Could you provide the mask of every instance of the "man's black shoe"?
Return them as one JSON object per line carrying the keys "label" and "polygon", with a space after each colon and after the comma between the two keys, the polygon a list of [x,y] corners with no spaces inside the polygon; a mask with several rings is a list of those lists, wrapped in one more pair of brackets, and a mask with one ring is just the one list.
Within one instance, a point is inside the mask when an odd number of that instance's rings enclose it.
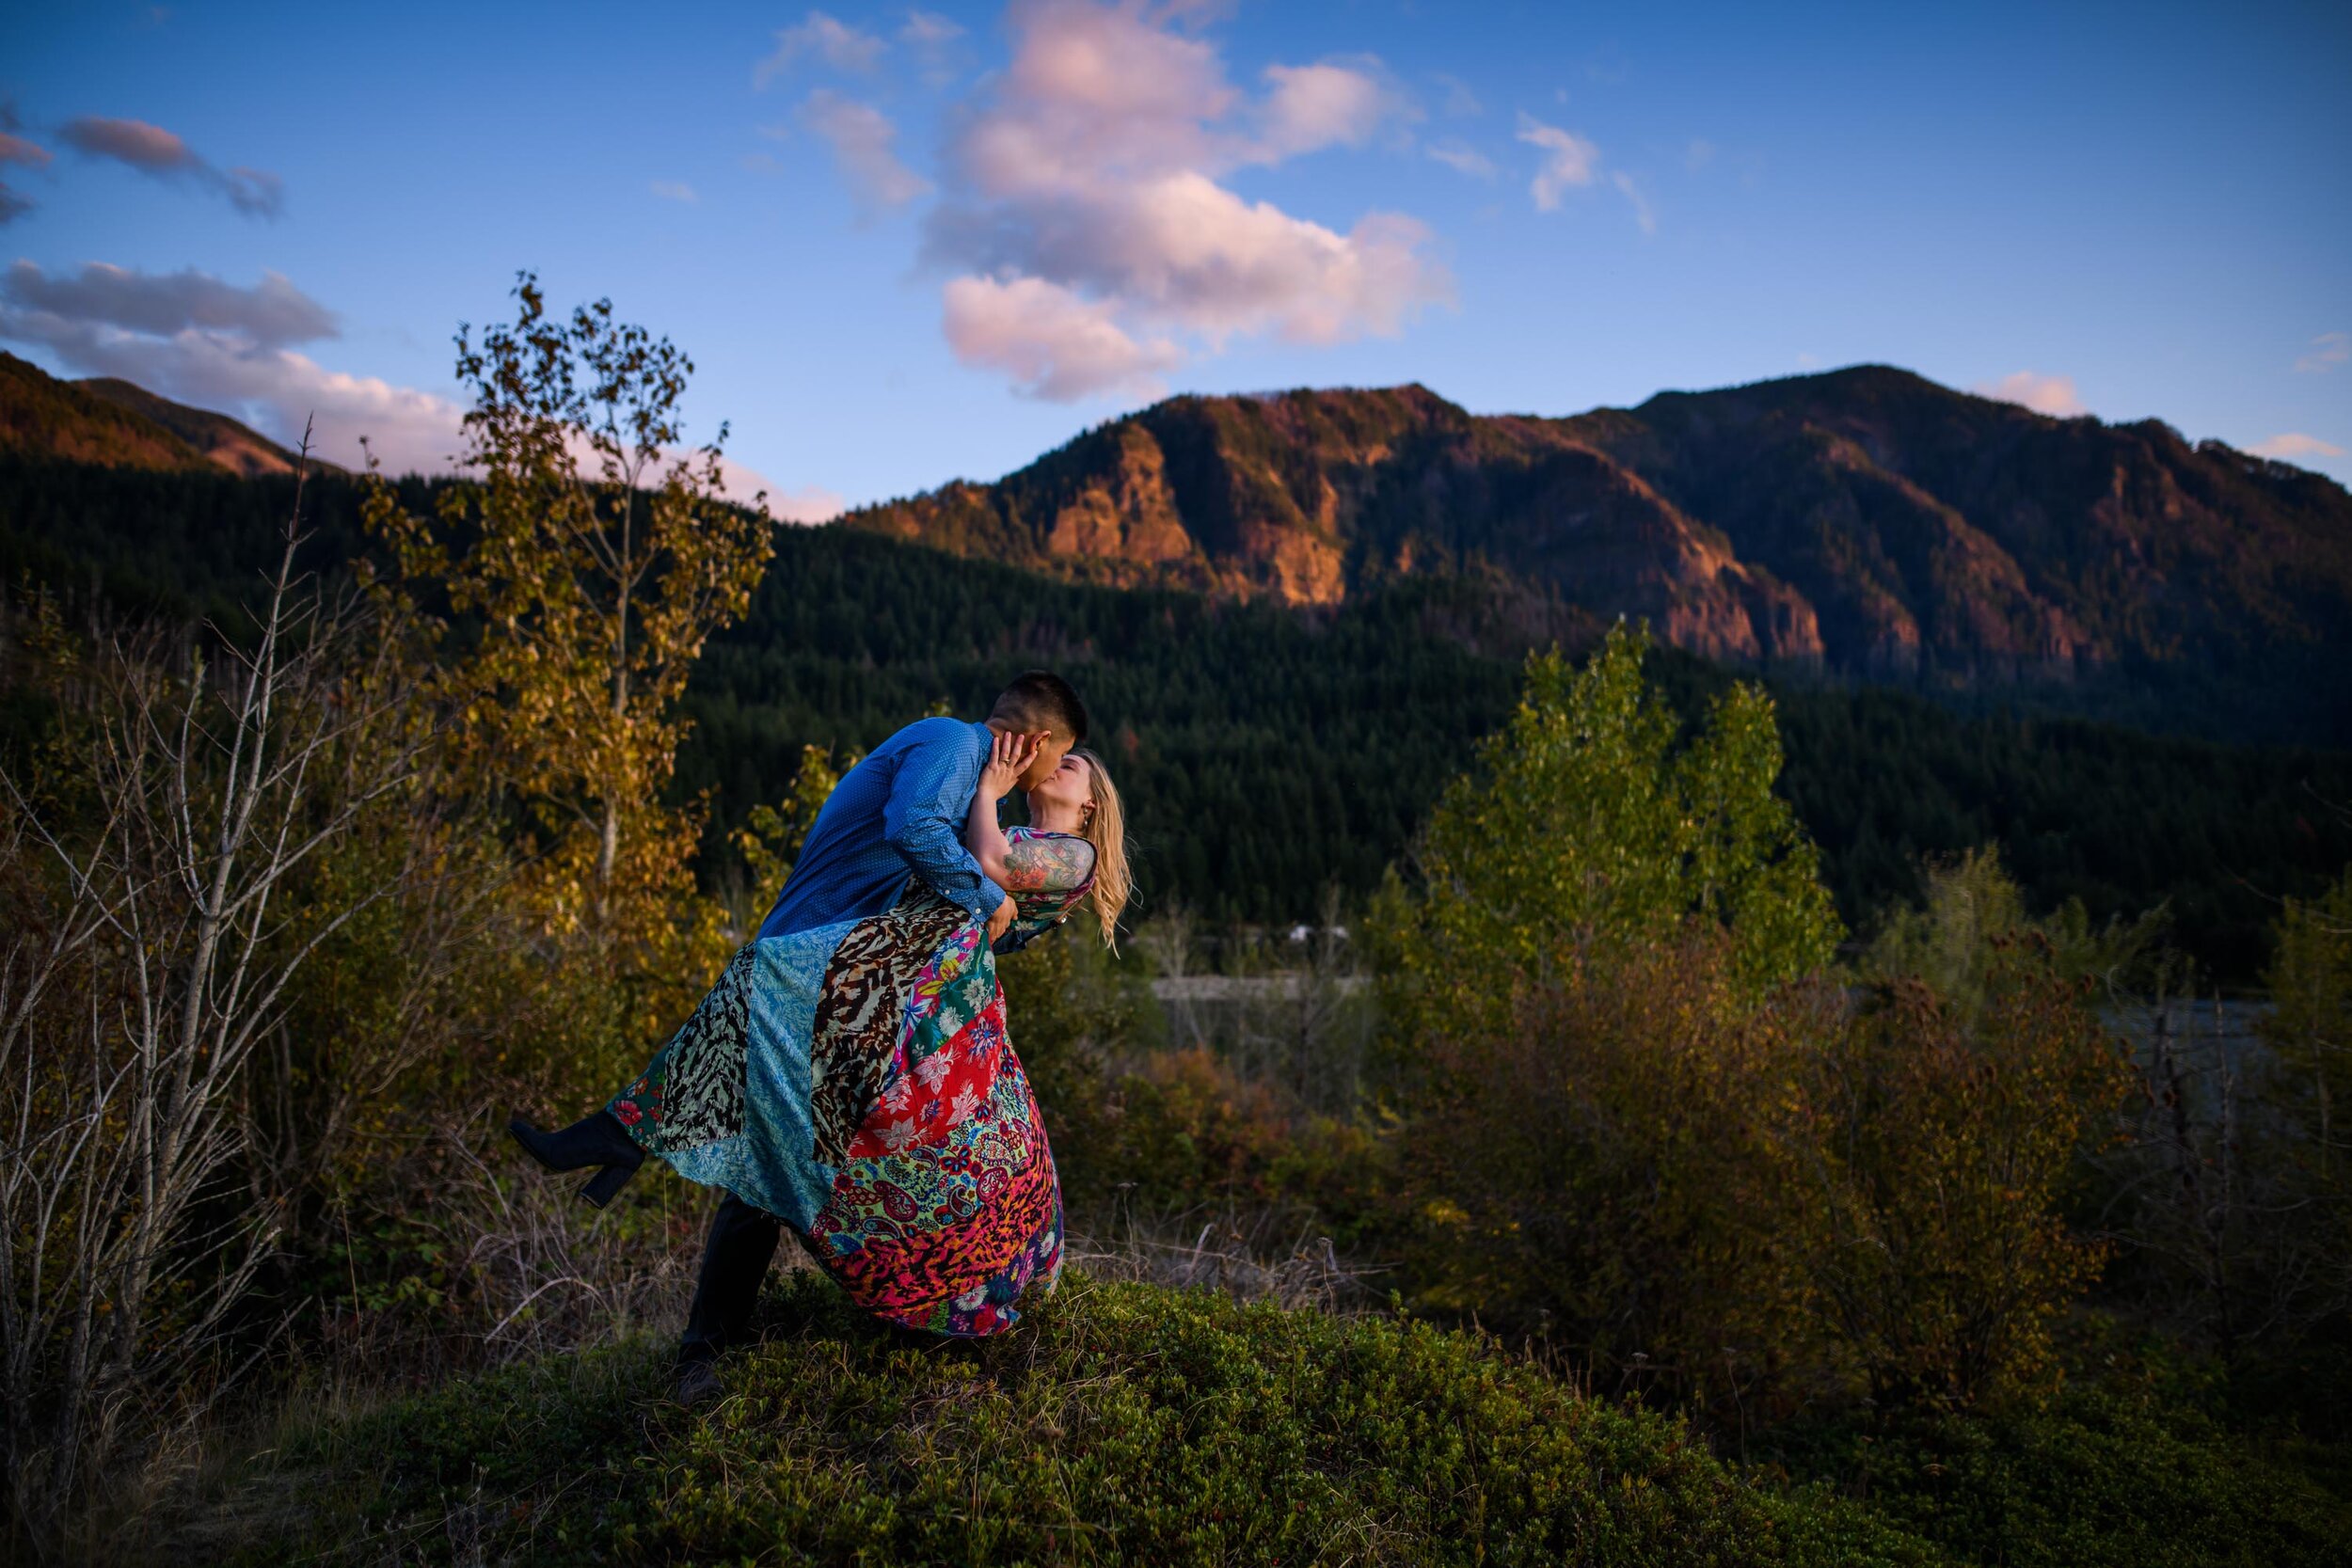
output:
{"label": "man's black shoe", "polygon": [[705,1359],[694,1359],[683,1363],[677,1368],[672,1391],[672,1399],[676,1403],[691,1408],[708,1402],[723,1394],[723,1386],[712,1363]]}

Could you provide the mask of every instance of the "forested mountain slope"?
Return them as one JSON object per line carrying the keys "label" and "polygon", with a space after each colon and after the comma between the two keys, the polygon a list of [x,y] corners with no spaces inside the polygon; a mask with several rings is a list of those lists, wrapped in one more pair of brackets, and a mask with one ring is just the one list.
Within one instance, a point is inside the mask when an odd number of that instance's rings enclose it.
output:
{"label": "forested mountain slope", "polygon": [[2352,496],[2328,478],[2209,442],[2192,445],[2164,423],[2060,420],[1949,389],[1896,368],[1866,366],[1715,391],[1661,393],[1637,407],[1560,419],[1471,415],[1422,387],[1173,399],[1098,428],[993,484],[963,483],[850,514],[846,525],[1088,580],[1170,585],[1299,605],[1334,605],[1391,578],[1487,560],[1600,615],[1645,615],[1669,642],[1702,655],[1947,690],[2019,684],[2074,694],[2064,705],[2093,713],[2188,692],[2212,728],[2341,740],[2352,728],[2326,673],[2352,652]]}
{"label": "forested mountain slope", "polygon": [[[1311,918],[1327,883],[1359,895],[1402,854],[1440,789],[1515,700],[1518,652],[1557,636],[1579,647],[1597,623],[1554,598],[1478,574],[1387,581],[1338,606],[1304,610],[1178,591],[1079,585],[840,529],[781,529],[775,560],[744,622],[713,640],[694,675],[678,787],[714,792],[707,873],[725,874],[724,836],[756,804],[782,799],[804,743],[864,749],[938,701],[976,713],[1008,674],[1030,663],[1054,664],[1075,679],[1100,720],[1102,745],[1131,804],[1142,914],[1181,900],[1214,920]],[[1824,850],[1826,879],[1851,925],[1916,892],[1916,857],[1997,842],[2039,906],[2079,895],[2096,916],[2135,912],[2169,898],[2183,941],[2229,977],[2252,978],[2276,895],[2313,895],[2352,856],[2352,753],[2162,738],[2106,724],[1988,713],[1971,717],[1912,694],[1777,681],[1788,764],[1781,785]],[[172,618],[236,616],[293,499],[292,480],[0,461],[0,579],[44,582],[72,594],[76,624],[91,588],[118,606]],[[357,484],[330,474],[310,483],[306,504],[319,531],[310,564],[331,572],[359,546]],[[1688,712],[1732,676],[1725,668],[1666,649],[1651,664]]]}
{"label": "forested mountain slope", "polygon": [[[292,473],[296,454],[228,416],[170,402],[120,378],[61,380],[15,356],[0,351],[0,451],[87,463],[168,471],[201,471],[215,468],[245,476]],[[313,459],[315,468],[333,468]]]}

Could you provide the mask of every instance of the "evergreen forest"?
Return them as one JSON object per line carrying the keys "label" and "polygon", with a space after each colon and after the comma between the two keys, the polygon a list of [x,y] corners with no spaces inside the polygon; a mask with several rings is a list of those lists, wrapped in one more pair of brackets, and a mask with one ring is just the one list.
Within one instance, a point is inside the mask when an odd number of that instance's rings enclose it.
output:
{"label": "evergreen forest", "polygon": [[[1138,916],[1180,907],[1216,927],[1310,920],[1334,887],[1346,906],[1363,899],[1411,844],[1442,785],[1512,711],[1521,655],[1540,637],[1562,635],[1574,653],[1598,629],[1558,607],[1531,615],[1523,588],[1473,574],[1383,583],[1334,610],[1239,603],[1172,590],[1080,585],[848,530],[783,528],[748,615],[715,637],[693,670],[674,796],[708,795],[701,879],[717,887],[743,876],[728,842],[754,808],[784,798],[806,746],[858,752],[926,710],[978,714],[1006,675],[1036,664],[1061,670],[1088,697],[1102,750],[1128,802],[1138,853]],[[1779,786],[1821,851],[1823,878],[1848,927],[1862,935],[1921,895],[1922,863],[1993,844],[2038,910],[2077,899],[2094,925],[2163,909],[2171,942],[2226,985],[2254,981],[2280,899],[2314,897],[2352,856],[2352,751],[2228,744],[2006,707],[1982,690],[1945,702],[1917,692],[1768,675],[1788,757]],[[179,624],[205,616],[233,629],[293,497],[294,480],[11,459],[0,464],[0,569],[10,582]],[[304,507],[316,527],[309,567],[335,579],[361,546],[359,483],[331,472],[310,479]],[[1688,722],[1742,673],[1659,647],[1649,670]],[[405,504],[427,506],[433,485],[402,483]]]}

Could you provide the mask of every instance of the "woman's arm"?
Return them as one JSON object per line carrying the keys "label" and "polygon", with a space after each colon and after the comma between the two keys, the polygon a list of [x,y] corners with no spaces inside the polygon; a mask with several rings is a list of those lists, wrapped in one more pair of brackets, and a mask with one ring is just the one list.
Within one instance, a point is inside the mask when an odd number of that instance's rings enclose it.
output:
{"label": "woman's arm", "polygon": [[989,879],[1010,891],[1007,879],[1007,861],[1009,846],[997,821],[997,806],[1036,754],[1036,741],[1021,736],[998,735],[993,737],[989,759],[983,766],[965,825],[963,843]]}

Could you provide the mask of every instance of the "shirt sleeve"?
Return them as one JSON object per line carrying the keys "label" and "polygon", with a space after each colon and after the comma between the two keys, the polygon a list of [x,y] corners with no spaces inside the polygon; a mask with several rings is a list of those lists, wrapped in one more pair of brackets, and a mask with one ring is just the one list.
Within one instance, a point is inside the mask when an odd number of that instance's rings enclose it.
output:
{"label": "shirt sleeve", "polygon": [[961,831],[977,782],[979,759],[967,733],[947,732],[912,746],[898,761],[883,813],[885,841],[935,890],[985,923],[1007,895],[984,872],[961,841]]}

